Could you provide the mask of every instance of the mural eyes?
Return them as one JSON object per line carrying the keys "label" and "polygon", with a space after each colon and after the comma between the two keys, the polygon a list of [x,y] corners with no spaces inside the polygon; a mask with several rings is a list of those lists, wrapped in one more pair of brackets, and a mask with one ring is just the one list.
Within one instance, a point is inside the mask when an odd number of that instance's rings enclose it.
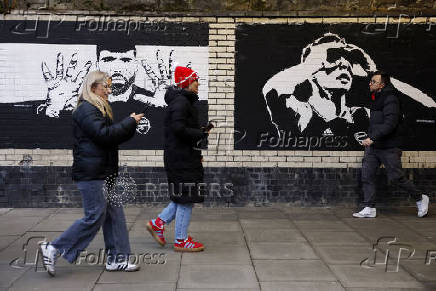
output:
{"label": "mural eyes", "polygon": [[126,63],[126,62],[130,62],[133,60],[130,58],[125,57],[120,59],[122,60],[122,61]]}
{"label": "mural eyes", "polygon": [[103,57],[101,60],[104,62],[108,62],[113,61],[116,59],[114,57],[109,56],[107,57]]}

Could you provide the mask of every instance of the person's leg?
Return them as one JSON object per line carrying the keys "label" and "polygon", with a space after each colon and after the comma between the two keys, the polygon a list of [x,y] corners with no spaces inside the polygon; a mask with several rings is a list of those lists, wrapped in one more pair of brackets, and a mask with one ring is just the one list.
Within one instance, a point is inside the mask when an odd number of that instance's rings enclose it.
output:
{"label": "person's leg", "polygon": [[388,178],[392,183],[396,184],[401,188],[406,191],[412,196],[415,201],[419,201],[422,199],[422,195],[418,191],[414,184],[409,180],[405,176],[402,167],[401,159],[402,151],[397,148],[391,148],[393,149],[388,149],[381,151],[380,158],[385,167],[387,171]]}
{"label": "person's leg", "polygon": [[103,193],[103,180],[94,180],[92,181],[82,181],[77,183],[77,186],[82,195],[83,206],[85,215],[82,219],[77,220],[63,233],[49,244],[55,247],[59,252],[68,262],[73,263],[82,250],[86,248],[95,236],[106,218],[106,200]]}
{"label": "person's leg", "polygon": [[169,223],[175,218],[177,206],[174,202],[170,202],[168,206],[162,210],[162,212],[158,215],[159,216],[155,219],[150,220],[147,224],[147,229],[155,240],[163,247],[166,243],[164,235],[165,227],[164,229],[164,224]]}
{"label": "person's leg", "polygon": [[375,206],[376,190],[376,174],[377,170],[380,166],[380,161],[376,154],[374,149],[370,147],[365,148],[365,153],[362,162],[361,176],[362,186],[364,197],[363,203],[365,207],[369,207],[374,208]]}
{"label": "person's leg", "polygon": [[115,206],[110,204],[110,201],[107,206],[107,210],[106,219],[103,226],[103,232],[105,243],[106,252],[108,255],[108,260],[111,261],[116,258],[118,262],[127,258],[131,252],[129,240],[129,236],[124,213],[122,206]]}
{"label": "person's leg", "polygon": [[176,209],[175,235],[175,239],[178,240],[183,240],[187,238],[188,237],[187,233],[191,218],[193,204],[189,203],[187,204],[176,204],[177,210]]}
{"label": "person's leg", "polygon": [[172,222],[176,216],[177,204],[171,201],[166,208],[164,208],[160,214],[157,216],[166,224],[168,224]]}
{"label": "person's leg", "polygon": [[194,241],[192,237],[188,236],[188,228],[190,223],[193,205],[191,202],[187,204],[177,204],[176,220],[175,227],[175,237],[174,250],[180,252],[198,252],[204,250],[204,245],[198,242]]}

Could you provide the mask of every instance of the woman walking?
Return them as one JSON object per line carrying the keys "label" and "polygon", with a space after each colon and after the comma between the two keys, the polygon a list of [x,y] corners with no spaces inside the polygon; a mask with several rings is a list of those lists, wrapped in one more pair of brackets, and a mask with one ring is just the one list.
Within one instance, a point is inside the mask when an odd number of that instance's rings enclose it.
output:
{"label": "woman walking", "polygon": [[175,70],[175,76],[176,86],[169,87],[165,95],[165,101],[168,105],[164,123],[164,165],[169,185],[170,203],[158,216],[147,223],[147,229],[155,239],[162,246],[166,244],[164,236],[164,225],[175,219],[175,238],[174,247],[175,251],[184,251],[195,252],[204,250],[203,244],[196,242],[187,234],[194,203],[204,202],[204,196],[200,192],[198,183],[202,183],[204,174],[201,152],[198,148],[199,142],[208,135],[207,129],[199,128],[198,112],[194,105],[198,98],[198,74],[189,68],[179,66]]}
{"label": "woman walking", "polygon": [[108,74],[100,71],[95,71],[88,74],[81,93],[79,97],[77,106],[73,113],[73,132],[74,138],[72,175],[82,196],[84,212],[84,217],[78,220],[57,238],[51,242],[40,242],[40,252],[43,257],[43,265],[51,276],[55,276],[55,264],[57,256],[60,255],[69,262],[74,263],[79,254],[90,244],[102,225],[107,256],[106,271],[139,271],[139,266],[128,263],[130,247],[126,222],[122,206],[111,205],[110,201],[106,201],[103,191],[103,187],[106,179],[118,175],[118,145],[128,140],[134,135],[136,126],[143,115],[133,113],[120,122],[113,125],[112,109],[108,102],[108,96],[111,92],[111,80]]}

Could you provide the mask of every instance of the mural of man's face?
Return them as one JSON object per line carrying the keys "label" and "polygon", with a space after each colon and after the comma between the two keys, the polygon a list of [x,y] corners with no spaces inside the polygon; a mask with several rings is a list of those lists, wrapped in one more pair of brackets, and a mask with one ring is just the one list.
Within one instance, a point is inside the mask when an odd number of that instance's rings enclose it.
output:
{"label": "mural of man's face", "polygon": [[347,60],[346,55],[342,55],[337,51],[333,51],[332,52],[330,48],[327,52],[327,57],[323,64],[323,68],[318,71],[313,75],[317,82],[322,88],[327,89],[342,89],[347,91],[350,90],[352,83],[352,64]]}
{"label": "mural of man's face", "polygon": [[112,82],[112,94],[116,96],[124,93],[131,87],[134,82],[137,69],[137,64],[134,50],[130,50],[126,52],[113,52],[106,50],[101,50],[98,62],[98,66],[101,71],[106,72],[111,76]]}

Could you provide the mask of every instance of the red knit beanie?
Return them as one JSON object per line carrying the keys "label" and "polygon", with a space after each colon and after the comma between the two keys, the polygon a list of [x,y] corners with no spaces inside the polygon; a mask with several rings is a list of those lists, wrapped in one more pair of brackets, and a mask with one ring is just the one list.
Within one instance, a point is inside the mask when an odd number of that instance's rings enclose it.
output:
{"label": "red knit beanie", "polygon": [[199,79],[198,74],[194,71],[191,69],[186,67],[178,66],[175,70],[175,82],[177,86],[183,88],[187,88],[190,84]]}

